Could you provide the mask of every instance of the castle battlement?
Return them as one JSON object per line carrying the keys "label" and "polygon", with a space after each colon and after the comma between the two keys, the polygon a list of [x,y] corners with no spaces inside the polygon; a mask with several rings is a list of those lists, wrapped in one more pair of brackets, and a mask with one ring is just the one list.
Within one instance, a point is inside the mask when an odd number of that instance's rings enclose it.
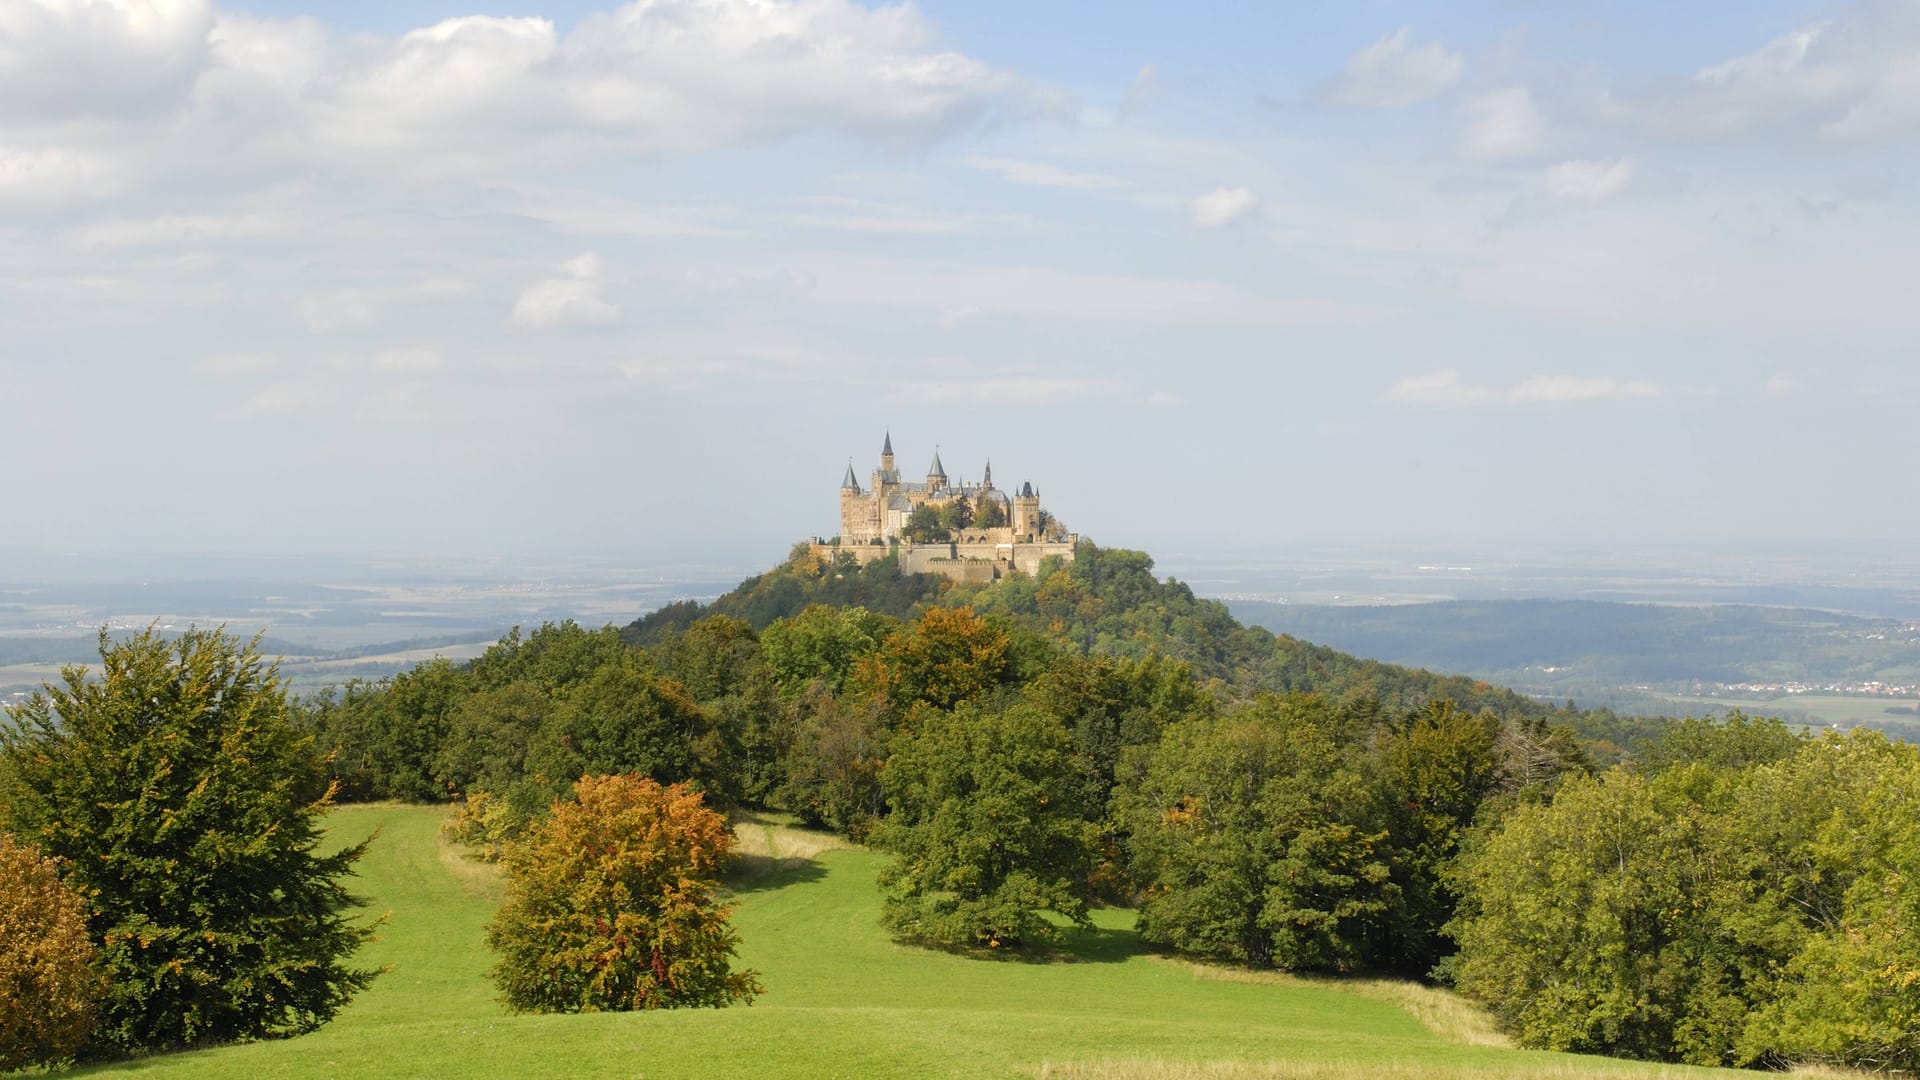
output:
{"label": "castle battlement", "polygon": [[1041,506],[1040,493],[1029,480],[1012,494],[995,487],[990,460],[978,482],[949,478],[936,448],[924,481],[906,481],[898,471],[889,431],[884,439],[879,464],[871,473],[869,486],[862,488],[850,460],[840,490],[840,534],[830,543],[817,544],[820,549],[850,554],[863,565],[893,553],[902,571],[939,573],[964,581],[992,580],[1011,570],[1033,574],[1043,559],[1056,556],[1071,561],[1077,548],[1077,537]]}

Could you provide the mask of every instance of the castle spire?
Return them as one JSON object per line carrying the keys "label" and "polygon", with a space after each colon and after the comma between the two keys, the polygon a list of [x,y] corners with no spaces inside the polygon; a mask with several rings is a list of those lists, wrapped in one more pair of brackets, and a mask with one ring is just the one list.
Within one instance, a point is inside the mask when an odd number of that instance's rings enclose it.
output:
{"label": "castle spire", "polygon": [[883,456],[891,457],[894,453],[891,443],[890,432],[890,428],[886,433],[883,443],[883,448],[881,452]]}
{"label": "castle spire", "polygon": [[948,478],[940,458],[937,446],[931,465],[928,471],[928,481],[931,486],[936,478],[941,482],[939,486],[943,486]]}
{"label": "castle spire", "polygon": [[991,462],[989,457],[985,467],[982,484],[982,489],[991,489],[993,486],[991,470]]}
{"label": "castle spire", "polygon": [[853,466],[852,459],[849,458],[846,472],[843,480],[842,489],[858,491],[859,487]]}

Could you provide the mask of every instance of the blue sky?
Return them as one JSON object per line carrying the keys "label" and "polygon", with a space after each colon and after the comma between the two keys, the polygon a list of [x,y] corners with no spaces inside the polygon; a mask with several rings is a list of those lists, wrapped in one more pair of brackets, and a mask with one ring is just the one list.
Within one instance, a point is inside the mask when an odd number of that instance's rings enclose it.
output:
{"label": "blue sky", "polygon": [[834,488],[850,456],[863,476],[889,427],[910,471],[938,445],[951,473],[1038,482],[1056,514],[1105,543],[1198,550],[1317,543],[1643,543],[1920,537],[1915,205],[1912,190],[1920,132],[1920,4],[1858,3],[857,4],[846,0],[651,0],[637,4],[215,3],[205,0],[0,0],[0,451],[13,463],[2,548],[237,552],[769,551],[834,525]]}

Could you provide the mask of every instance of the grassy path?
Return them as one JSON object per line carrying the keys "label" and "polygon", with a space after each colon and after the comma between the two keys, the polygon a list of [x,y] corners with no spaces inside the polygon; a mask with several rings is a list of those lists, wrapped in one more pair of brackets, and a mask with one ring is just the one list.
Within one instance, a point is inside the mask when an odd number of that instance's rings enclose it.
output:
{"label": "grassy path", "polygon": [[334,820],[343,837],[381,832],[362,868],[361,892],[390,920],[363,959],[389,970],[333,1024],[302,1038],[148,1059],[87,1070],[90,1074],[254,1080],[351,1077],[647,1077],[652,1078],[1009,1077],[1096,1080],[1460,1077],[1477,1076],[1676,1076],[1710,1071],[1667,1069],[1597,1059],[1514,1051],[1443,1038],[1392,1001],[1394,988],[1357,992],[1332,983],[1221,973],[1142,954],[1126,912],[1101,912],[1097,930],[1070,939],[1071,960],[1042,963],[969,959],[894,945],[877,929],[876,855],[858,850],[820,850],[784,860],[770,858],[740,894],[736,917],[745,965],[759,970],[769,991],[751,1007],[638,1014],[512,1017],[493,1000],[481,930],[499,900],[492,869],[467,863],[438,842],[438,810],[372,805],[341,809]]}

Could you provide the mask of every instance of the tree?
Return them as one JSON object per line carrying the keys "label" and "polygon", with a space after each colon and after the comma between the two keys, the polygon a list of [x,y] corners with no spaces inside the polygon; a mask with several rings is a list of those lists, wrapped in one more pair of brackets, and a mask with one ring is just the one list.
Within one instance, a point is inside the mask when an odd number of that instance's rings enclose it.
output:
{"label": "tree", "polygon": [[374,932],[344,914],[357,903],[343,884],[366,842],[323,855],[321,817],[335,790],[309,736],[295,729],[284,685],[256,648],[219,631],[193,629],[169,641],[151,629],[116,644],[101,631],[99,670],[73,666],[19,709],[0,739],[14,781],[1,806],[11,828],[70,866],[70,879],[92,902],[89,928],[110,981],[94,1039],[105,1050],[131,1052],[293,1034],[324,1024],[376,973],[347,966],[347,957]]}
{"label": "tree", "polygon": [[917,543],[945,542],[951,539],[950,527],[944,520],[939,508],[931,504],[924,504],[914,509],[902,531],[907,539]]}
{"label": "tree", "polygon": [[783,783],[778,793],[781,804],[812,826],[830,828],[862,842],[886,809],[880,774],[887,755],[888,732],[881,722],[882,707],[875,703],[857,704],[819,688],[798,706],[802,713],[793,739],[782,763]]}
{"label": "tree", "polygon": [[58,864],[30,846],[17,844],[11,835],[0,834],[0,1074],[31,1065],[49,1065],[72,1057],[92,1032],[104,984],[93,964],[96,951],[88,936],[86,907],[81,897],[59,879]]}
{"label": "tree", "polygon": [[1006,527],[1009,523],[1003,504],[999,498],[987,498],[982,501],[975,515],[974,524],[983,529]]}
{"label": "tree", "polygon": [[967,706],[950,713],[924,707],[914,715],[919,729],[896,740],[884,775],[892,812],[874,835],[876,844],[894,855],[882,874],[884,925],[904,939],[945,946],[1003,947],[1045,940],[1055,929],[1040,913],[1051,910],[1085,927],[1097,832],[1074,796],[1086,786],[1071,736],[1057,719],[1036,709],[1017,707],[998,714]]}
{"label": "tree", "polygon": [[1384,855],[1375,851],[1385,832],[1374,827],[1370,796],[1362,776],[1348,765],[1333,729],[1338,718],[1316,699],[1270,697],[1215,720],[1194,720],[1171,726],[1153,752],[1142,779],[1115,800],[1132,831],[1133,877],[1146,891],[1139,910],[1142,937],[1192,955],[1284,969],[1348,970],[1364,962],[1374,926],[1399,896]]}
{"label": "tree", "polygon": [[963,495],[950,500],[940,508],[939,519],[942,527],[950,532],[964,530],[973,524],[974,514],[971,502]]}
{"label": "tree", "polygon": [[664,787],[648,777],[630,776],[582,777],[574,787],[574,799],[554,804],[551,815],[531,836],[506,848],[507,899],[487,930],[488,945],[500,955],[491,973],[509,1007],[526,1012],[600,1012],[692,1006],[721,1007],[764,992],[754,972],[730,969],[737,939],[728,921],[729,910],[712,897],[732,842],[724,818],[704,805],[701,794],[682,784]]}
{"label": "tree", "polygon": [[854,696],[888,702],[899,716],[920,701],[944,709],[1014,680],[1012,641],[1006,630],[966,608],[933,607],[926,610],[908,627],[890,635],[879,650],[858,663],[851,679]]}

